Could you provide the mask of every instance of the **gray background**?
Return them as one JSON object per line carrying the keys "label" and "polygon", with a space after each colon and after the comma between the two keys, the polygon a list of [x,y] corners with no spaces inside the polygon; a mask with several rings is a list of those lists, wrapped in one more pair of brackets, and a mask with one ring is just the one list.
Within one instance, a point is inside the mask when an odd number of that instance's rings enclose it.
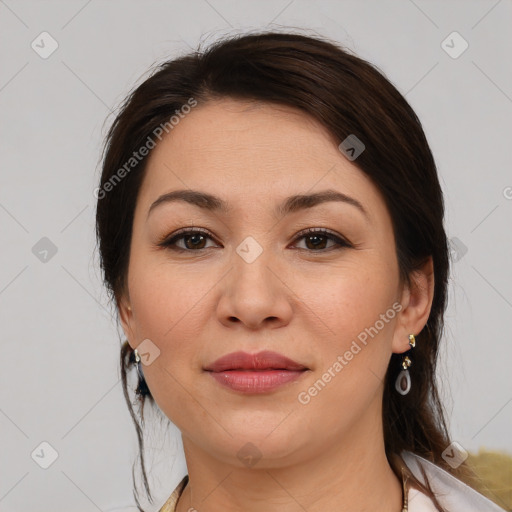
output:
{"label": "gray background", "polygon": [[[132,504],[131,464],[136,454],[136,436],[123,400],[118,368],[119,334],[102,285],[95,255],[93,190],[97,185],[101,141],[111,120],[110,113],[153,64],[235,32],[264,28],[297,27],[331,37],[377,65],[406,97],[422,121],[437,162],[447,205],[446,228],[454,246],[454,260],[440,373],[453,436],[466,450],[491,449],[511,451],[512,389],[510,374],[512,347],[512,293],[511,252],[512,183],[511,162],[512,76],[510,64],[512,1],[259,1],[40,1],[0,0],[0,69],[1,149],[0,225],[2,237],[0,275],[1,367],[0,378],[0,509],[4,511],[117,510]],[[155,455],[152,473],[157,506],[162,504],[186,470],[176,431],[155,430],[147,440]],[[440,44],[455,30],[470,44],[458,58],[451,57]],[[60,46],[45,60],[31,48],[32,41],[51,48],[38,34],[47,30]],[[50,452],[38,446],[46,440],[59,454],[49,469],[42,469],[30,456],[36,448],[42,461]],[[54,255],[41,253],[48,241],[38,242],[46,236],[58,250]],[[461,41],[447,39],[454,52],[461,48]]]}

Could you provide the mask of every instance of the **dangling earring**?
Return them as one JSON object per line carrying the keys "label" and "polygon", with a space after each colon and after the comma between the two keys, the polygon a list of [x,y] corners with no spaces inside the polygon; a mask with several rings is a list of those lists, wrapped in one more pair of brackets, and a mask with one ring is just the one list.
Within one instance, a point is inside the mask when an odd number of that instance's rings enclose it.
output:
{"label": "dangling earring", "polygon": [[[401,395],[405,395],[410,392],[411,386],[411,380],[408,368],[411,366],[412,362],[408,356],[404,356],[402,362],[402,370],[399,374],[396,380],[395,384],[395,388]],[[416,343],[414,334],[409,334],[409,344],[411,349],[415,347]]]}
{"label": "dangling earring", "polygon": [[141,401],[143,397],[147,392],[147,387],[141,366],[141,359],[137,349],[134,349],[133,353],[135,361],[138,377],[139,383],[135,391]]}

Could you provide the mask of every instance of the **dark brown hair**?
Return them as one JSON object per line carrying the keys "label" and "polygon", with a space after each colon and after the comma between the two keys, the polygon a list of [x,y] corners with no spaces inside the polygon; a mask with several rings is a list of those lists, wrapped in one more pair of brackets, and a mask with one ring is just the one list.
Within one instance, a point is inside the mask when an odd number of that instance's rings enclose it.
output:
{"label": "dark brown hair", "polygon": [[[449,267],[449,251],[443,223],[444,203],[435,163],[419,119],[405,99],[375,66],[325,38],[290,33],[265,32],[228,37],[212,45],[205,51],[197,51],[159,65],[152,75],[132,92],[122,106],[107,136],[99,191],[110,190],[97,196],[97,234],[104,280],[116,304],[125,289],[134,210],[147,159],[142,159],[114,183],[112,179],[131,157],[133,152],[142,147],[155,130],[193,98],[200,104],[216,99],[228,98],[257,101],[294,107],[320,122],[339,144],[352,134],[365,143],[365,150],[354,162],[374,183],[383,196],[392,220],[396,242],[396,252],[402,281],[409,284],[411,275],[432,255],[435,278],[434,297],[427,325],[417,336],[417,345],[410,357],[414,361],[411,369],[412,389],[405,397],[394,390],[395,380],[401,369],[401,354],[392,354],[386,376],[383,400],[383,423],[386,454],[395,473],[401,479],[401,450],[410,450],[462,478],[470,473],[463,463],[456,471],[450,468],[440,455],[450,443],[443,410],[435,383],[436,364],[446,305]],[[144,465],[142,432],[144,400],[154,401],[145,383],[141,381],[138,391],[142,399],[140,418],[134,413],[128,391],[127,370],[134,361],[132,348],[125,341],[121,350],[121,371],[125,397],[137,431],[146,494],[151,498]],[[435,496],[411,475],[411,481],[435,500]]]}

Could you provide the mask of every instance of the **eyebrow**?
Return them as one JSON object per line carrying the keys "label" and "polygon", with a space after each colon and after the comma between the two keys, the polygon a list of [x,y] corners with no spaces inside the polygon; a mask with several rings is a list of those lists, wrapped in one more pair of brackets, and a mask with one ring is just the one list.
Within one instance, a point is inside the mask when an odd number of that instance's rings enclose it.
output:
{"label": "eyebrow", "polygon": [[[293,195],[285,199],[283,203],[279,205],[275,208],[275,214],[282,216],[328,202],[342,202],[354,206],[363,213],[367,220],[369,220],[369,214],[358,200],[340,192],[330,189],[310,194],[303,194]],[[219,212],[227,214],[232,210],[227,202],[218,197],[208,193],[189,189],[190,190],[176,190],[162,195],[155,200],[151,205],[148,211],[148,217],[153,210],[160,205],[173,202],[180,201],[196,206],[205,210]]]}

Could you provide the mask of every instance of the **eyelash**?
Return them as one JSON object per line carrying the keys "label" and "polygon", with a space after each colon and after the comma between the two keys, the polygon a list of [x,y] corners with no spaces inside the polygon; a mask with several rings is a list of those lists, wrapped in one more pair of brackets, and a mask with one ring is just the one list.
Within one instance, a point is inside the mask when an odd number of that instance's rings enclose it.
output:
{"label": "eyelash", "polygon": [[[199,234],[204,235],[214,240],[215,238],[208,230],[200,228],[184,228],[169,237],[164,238],[156,245],[180,252],[199,252],[210,248],[209,247],[197,249],[186,249],[176,246],[176,242],[188,236]],[[333,249],[340,249],[350,247],[353,245],[345,239],[324,228],[309,228],[298,233],[295,239],[296,241],[307,237],[315,235],[327,238],[337,243],[338,247],[333,247],[321,249],[319,250],[301,249],[309,252],[320,253],[327,252]]]}

